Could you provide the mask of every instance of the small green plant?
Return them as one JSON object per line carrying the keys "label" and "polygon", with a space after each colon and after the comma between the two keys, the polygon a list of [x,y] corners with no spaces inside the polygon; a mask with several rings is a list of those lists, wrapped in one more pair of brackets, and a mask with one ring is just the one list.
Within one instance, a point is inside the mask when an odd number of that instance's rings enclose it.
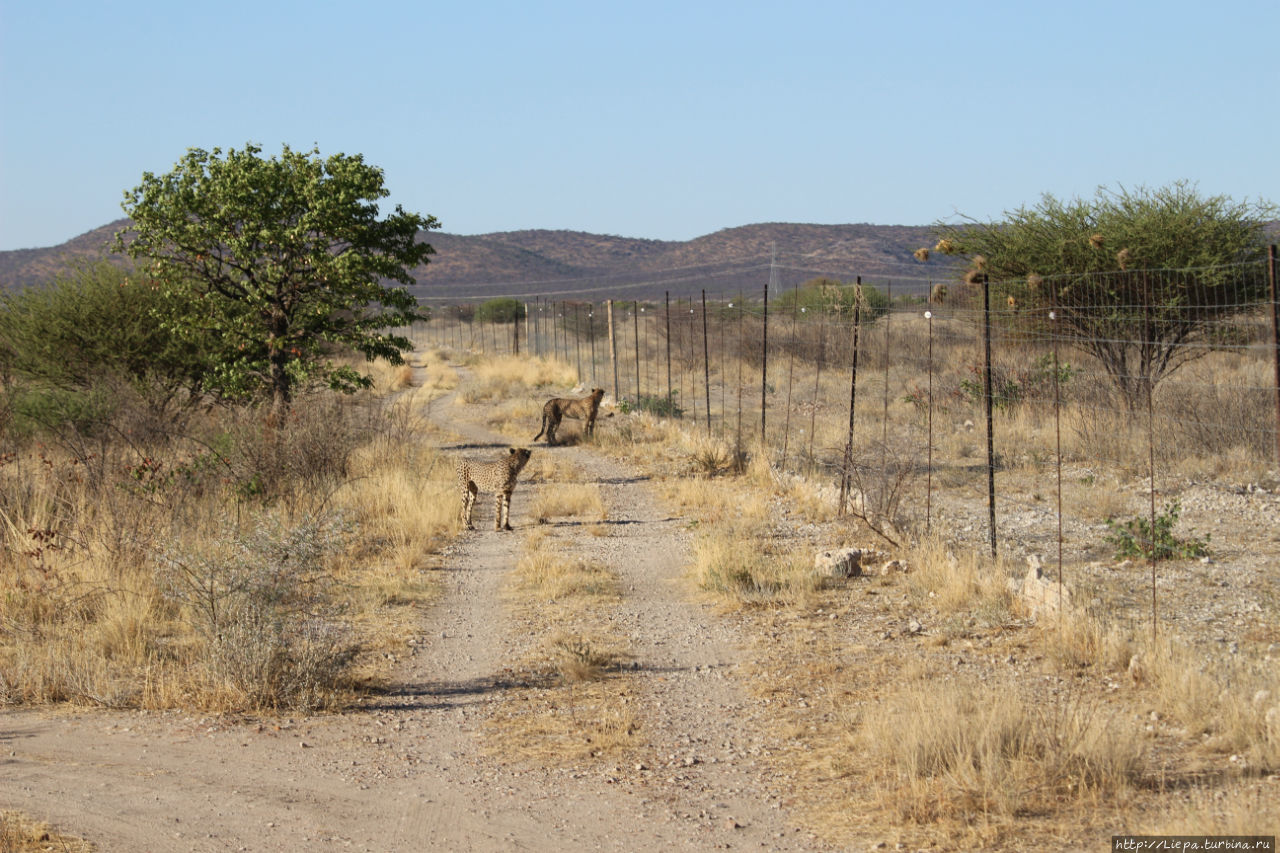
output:
{"label": "small green plant", "polygon": [[1174,500],[1166,505],[1162,513],[1155,516],[1154,525],[1147,518],[1137,517],[1121,523],[1109,518],[1105,522],[1112,532],[1104,540],[1116,547],[1115,559],[1137,558],[1157,559],[1186,559],[1207,556],[1209,552],[1208,545],[1210,537],[1182,539],[1175,536],[1172,532],[1180,513],[1180,501]]}
{"label": "small green plant", "polygon": [[[1037,358],[1028,373],[1029,384],[1039,389],[1050,387],[1055,374],[1055,370],[1052,354],[1045,354]],[[1057,382],[1060,387],[1069,383],[1074,375],[1074,369],[1069,363],[1059,362],[1056,368]]]}
{"label": "small green plant", "polygon": [[901,401],[913,406],[916,410],[923,410],[928,407],[929,399],[929,394],[925,389],[914,383],[908,391],[902,396]]}

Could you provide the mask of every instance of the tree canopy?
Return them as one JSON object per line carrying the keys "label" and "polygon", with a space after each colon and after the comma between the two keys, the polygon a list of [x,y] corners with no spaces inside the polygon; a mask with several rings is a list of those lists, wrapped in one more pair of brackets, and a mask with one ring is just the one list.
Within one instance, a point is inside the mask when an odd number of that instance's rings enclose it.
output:
{"label": "tree canopy", "polygon": [[277,408],[289,405],[296,382],[317,376],[336,389],[350,390],[370,384],[366,376],[331,361],[335,349],[350,349],[370,359],[381,357],[398,364],[412,343],[390,331],[423,317],[408,290],[383,283],[413,284],[412,270],[435,252],[429,244],[418,240],[418,232],[440,227],[435,217],[407,213],[398,204],[390,215],[380,219],[377,200],[387,196],[382,170],[366,164],[361,156],[294,151],[286,145],[279,157],[262,158],[260,145],[248,144],[240,151],[190,149],[167,175],[144,174],[140,185],[126,192],[122,207],[133,223],[116,237],[116,247],[151,262],[147,272],[188,308],[160,319],[178,335],[205,338],[212,332],[219,344],[216,372],[224,393],[268,394]]}
{"label": "tree canopy", "polygon": [[18,417],[52,430],[67,422],[87,433],[106,419],[112,409],[122,403],[117,392],[129,388],[152,415],[162,419],[189,407],[204,394],[212,365],[208,352],[217,344],[212,338],[198,340],[192,335],[180,340],[164,329],[153,318],[171,313],[175,306],[155,284],[104,262],[71,270],[48,285],[0,295],[0,388]]}
{"label": "tree canopy", "polygon": [[1097,357],[1131,407],[1139,403],[1158,380],[1204,350],[1190,346],[1215,324],[1263,295],[1266,285],[1260,262],[1265,256],[1265,221],[1275,210],[1270,204],[1236,202],[1225,196],[1203,196],[1190,183],[1180,182],[1157,189],[1119,190],[1099,189],[1094,198],[1063,201],[1046,193],[1037,205],[1006,212],[1004,221],[937,227],[938,251],[969,257],[972,271],[981,271],[1019,307],[1054,315],[1054,333]]}
{"label": "tree canopy", "polygon": [[499,297],[485,301],[480,305],[475,314],[475,319],[480,322],[501,323],[512,323],[517,322],[525,318],[525,308],[523,303],[512,297]]}

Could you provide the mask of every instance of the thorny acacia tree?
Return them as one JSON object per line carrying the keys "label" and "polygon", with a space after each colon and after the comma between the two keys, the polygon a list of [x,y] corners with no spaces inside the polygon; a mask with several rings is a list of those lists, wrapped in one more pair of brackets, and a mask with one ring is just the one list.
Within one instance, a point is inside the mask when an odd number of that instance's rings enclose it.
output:
{"label": "thorny acacia tree", "polygon": [[1047,319],[1048,309],[1056,309],[1055,333],[1098,359],[1130,408],[1138,407],[1159,380],[1206,350],[1195,345],[1219,322],[1267,293],[1260,262],[1265,256],[1265,220],[1276,211],[1270,204],[1237,203],[1224,196],[1203,197],[1186,181],[1161,188],[1111,191],[1101,187],[1092,200],[1061,201],[1047,193],[1035,207],[1006,212],[1004,222],[937,228],[939,251],[966,256],[1021,308],[1031,309]]}
{"label": "thorny acacia tree", "polygon": [[407,338],[387,332],[421,318],[416,300],[404,288],[385,285],[386,280],[412,285],[411,270],[435,252],[429,244],[416,240],[419,231],[440,227],[435,218],[405,212],[399,205],[390,216],[379,220],[376,200],[387,196],[381,169],[365,164],[362,156],[293,151],[286,144],[280,157],[262,158],[260,145],[246,144],[243,150],[191,149],[172,171],[163,175],[144,173],[141,185],[127,192],[122,207],[132,220],[132,227],[116,234],[116,248],[151,262],[149,272],[173,294],[196,298],[176,300],[191,309],[158,319],[180,336],[213,333],[222,344],[217,363],[219,391],[230,396],[268,393],[276,412],[288,407],[297,381],[317,375],[335,389],[348,391],[369,385],[369,378],[329,360],[336,345],[398,364],[411,345]]}

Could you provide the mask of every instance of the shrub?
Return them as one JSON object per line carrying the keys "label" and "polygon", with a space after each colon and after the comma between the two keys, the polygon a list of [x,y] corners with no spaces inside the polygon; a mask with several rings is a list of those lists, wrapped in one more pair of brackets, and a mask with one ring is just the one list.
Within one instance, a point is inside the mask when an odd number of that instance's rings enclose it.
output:
{"label": "shrub", "polygon": [[480,305],[475,314],[475,319],[480,322],[501,323],[513,323],[525,318],[526,314],[524,304],[515,298],[509,297],[501,297],[486,301]]}
{"label": "shrub", "polygon": [[682,418],[685,412],[675,399],[676,392],[673,391],[670,399],[665,395],[638,395],[635,400],[622,399],[618,403],[618,410],[624,414],[634,411],[647,412],[660,417]]}
{"label": "shrub", "polygon": [[[778,312],[802,311],[807,314],[824,313],[852,317],[857,303],[858,285],[841,283],[837,280],[820,277],[807,281],[798,288],[786,291],[777,298],[775,305]],[[889,300],[885,293],[873,285],[863,283],[861,290],[863,296],[861,322],[872,322],[889,311]]]}
{"label": "shrub", "polygon": [[1105,521],[1112,533],[1105,537],[1105,541],[1115,546],[1115,559],[1133,558],[1162,559],[1203,557],[1208,554],[1209,537],[1184,539],[1174,536],[1172,532],[1180,513],[1180,501],[1174,500],[1165,506],[1164,512],[1155,516],[1154,525],[1146,518],[1139,517],[1120,523],[1110,518]]}
{"label": "shrub", "polygon": [[324,559],[341,550],[351,529],[338,514],[314,517],[289,527],[276,517],[266,517],[247,532],[230,526],[220,538],[228,544],[218,550],[174,548],[158,555],[158,583],[166,599],[178,605],[203,640],[201,661],[210,679],[251,708],[291,708],[307,711],[324,706],[356,653],[336,624],[316,611],[324,590],[333,580],[324,570]]}
{"label": "shrub", "polygon": [[26,400],[24,413],[30,425],[52,429],[69,422],[79,422],[89,412],[96,418],[104,413],[88,399],[77,398],[105,385],[127,386],[154,412],[160,413],[194,404],[210,382],[214,366],[199,338],[181,342],[157,319],[174,311],[173,299],[149,282],[104,263],[80,268],[45,287],[27,289],[0,299],[0,374],[8,376]]}
{"label": "shrub", "polygon": [[[1009,412],[1027,400],[1043,400],[1051,397],[1055,372],[1052,354],[1044,354],[1037,358],[1028,366],[1010,368],[997,365],[992,365],[992,404],[995,411]],[[985,395],[984,383],[981,365],[969,365],[969,376],[959,379],[959,389],[972,405],[980,405]],[[1070,364],[1060,362],[1056,368],[1059,389],[1068,384],[1074,375],[1074,370]]]}

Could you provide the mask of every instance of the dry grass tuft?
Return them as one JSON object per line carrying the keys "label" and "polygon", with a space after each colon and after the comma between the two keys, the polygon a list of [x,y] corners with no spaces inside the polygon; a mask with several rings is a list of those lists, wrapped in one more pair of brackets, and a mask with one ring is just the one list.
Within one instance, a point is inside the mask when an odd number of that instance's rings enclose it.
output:
{"label": "dry grass tuft", "polygon": [[572,684],[539,692],[535,695],[522,697],[523,701],[506,703],[486,725],[486,747],[489,752],[509,760],[513,757],[540,764],[553,766],[592,760],[620,760],[620,756],[640,747],[643,741],[643,728],[632,694],[613,680]]}
{"label": "dry grass tuft", "polygon": [[513,577],[515,592],[522,597],[538,601],[556,601],[572,598],[612,598],[617,596],[617,576],[612,570],[601,564],[578,557],[566,556],[556,552],[548,545],[542,544],[526,550],[518,562]]}
{"label": "dry grass tuft", "polygon": [[907,592],[917,604],[927,604],[945,614],[963,613],[972,615],[978,623],[987,626],[998,626],[1010,622],[1015,604],[1007,582],[1010,573],[1003,564],[993,564],[978,551],[968,550],[958,557],[952,553],[937,539],[930,539],[908,550],[906,558],[912,569],[907,576]]}
{"label": "dry grass tuft", "polygon": [[1111,673],[1125,670],[1136,651],[1131,640],[1119,629],[1081,612],[1070,618],[1053,620],[1041,629],[1041,645],[1050,661],[1065,671],[1076,672],[1091,670],[1103,673]]}
{"label": "dry grass tuft", "polygon": [[1140,651],[1136,663],[1152,686],[1158,707],[1167,715],[1181,724],[1188,734],[1201,737],[1206,749],[1235,757],[1234,765],[1238,770],[1250,773],[1274,773],[1280,770],[1280,674],[1270,662],[1233,657],[1224,661],[1208,659],[1202,653],[1171,640],[1166,640]]}
{"label": "dry grass tuft", "polygon": [[715,527],[695,542],[693,562],[689,571],[696,586],[722,603],[732,606],[758,606],[785,603],[804,603],[821,585],[821,580],[813,571],[811,553],[796,551],[776,554],[748,529],[734,526]]}
{"label": "dry grass tuft", "polygon": [[1098,798],[1114,800],[1131,792],[1145,772],[1140,743],[1103,713],[1096,704],[1068,698],[1053,706],[1029,706],[1009,686],[998,688],[951,684],[910,688],[889,697],[865,715],[855,737],[881,772],[880,802],[901,819],[923,824],[942,820],[1011,819],[1022,813],[1056,809],[1069,802],[1091,802]]}
{"label": "dry grass tuft", "polygon": [[1174,807],[1168,808],[1162,816],[1148,821],[1133,831],[1151,835],[1246,836],[1272,833],[1275,827],[1280,825],[1280,800],[1274,794],[1274,781],[1231,783],[1221,788],[1196,787],[1184,795],[1176,795],[1179,802]]}
{"label": "dry grass tuft", "polygon": [[470,366],[474,380],[459,394],[459,401],[467,404],[491,401],[526,394],[532,389],[540,389],[550,387],[564,388],[576,386],[578,379],[576,371],[564,362],[538,357],[524,357],[500,355],[480,359]]}
{"label": "dry grass tuft", "polygon": [[753,528],[765,523],[769,517],[773,500],[771,492],[750,487],[749,481],[733,478],[679,478],[662,482],[663,497],[685,513],[693,517],[698,525],[716,524],[731,520],[739,526]]}
{"label": "dry grass tuft", "polygon": [[36,851],[58,851],[62,853],[89,853],[94,850],[95,846],[82,839],[55,831],[46,823],[34,820],[20,813],[12,811],[0,811],[0,853],[36,853]]}
{"label": "dry grass tuft", "polygon": [[598,484],[592,483],[568,482],[558,482],[545,484],[538,492],[532,503],[530,511],[539,524],[545,524],[556,518],[577,518],[594,521],[602,521],[607,519],[607,514]]}
{"label": "dry grass tuft", "polygon": [[394,391],[402,390],[408,388],[413,387],[415,383],[415,376],[413,367],[407,364],[402,364],[396,368],[392,379],[389,385],[389,390]]}
{"label": "dry grass tuft", "polygon": [[557,672],[564,683],[572,683],[599,680],[606,671],[617,666],[620,662],[616,653],[602,646],[587,636],[562,634],[552,639],[550,643]]}

